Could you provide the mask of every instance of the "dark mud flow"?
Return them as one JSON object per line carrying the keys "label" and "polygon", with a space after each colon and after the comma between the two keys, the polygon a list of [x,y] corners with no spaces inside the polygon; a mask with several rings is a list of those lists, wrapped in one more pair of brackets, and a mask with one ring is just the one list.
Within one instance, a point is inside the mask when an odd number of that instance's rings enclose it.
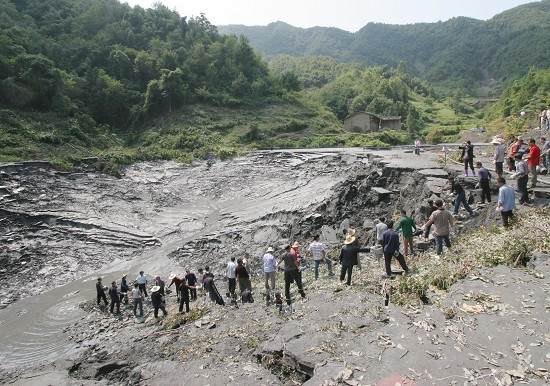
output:
{"label": "dark mud flow", "polygon": [[[253,154],[227,162],[219,162],[209,168],[205,165],[184,166],[172,163],[154,163],[138,164],[128,168],[124,178],[116,179],[90,172],[61,173],[41,167],[4,167],[1,177],[2,195],[0,210],[1,307],[0,314],[0,359],[4,362],[25,363],[51,359],[72,349],[63,335],[63,328],[82,317],[77,304],[95,296],[94,283],[97,276],[105,276],[105,280],[119,279],[122,272],[127,272],[132,280],[142,268],[147,274],[167,276],[172,272],[180,272],[186,267],[196,268],[208,263],[219,269],[227,258],[248,252],[257,260],[267,244],[279,244],[317,227],[321,217],[317,210],[347,211],[335,206],[342,194],[352,194],[354,182],[359,174],[370,173],[366,152],[358,150],[344,152],[326,151]],[[326,237],[335,239],[334,224],[329,221]]]}

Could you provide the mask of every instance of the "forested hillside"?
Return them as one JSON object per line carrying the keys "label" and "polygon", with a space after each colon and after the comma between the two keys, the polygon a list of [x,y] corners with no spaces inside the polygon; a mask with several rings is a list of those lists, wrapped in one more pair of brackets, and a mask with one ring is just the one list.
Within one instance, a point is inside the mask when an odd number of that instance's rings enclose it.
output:
{"label": "forested hillside", "polygon": [[[245,38],[220,35],[204,16],[188,19],[160,4],[151,9],[131,7],[116,0],[0,0],[0,147],[0,161],[59,156],[65,161],[67,154],[92,155],[109,153],[113,148],[134,146],[131,155],[115,156],[123,160],[168,158],[189,159],[189,155],[210,152],[223,155],[262,137],[255,129],[247,136],[251,123],[241,120],[239,116],[254,112],[266,122],[279,122],[271,128],[284,127],[305,114],[318,116],[305,125],[308,129],[321,131],[340,124],[322,107],[304,103],[294,91],[300,88],[294,75],[274,76]],[[224,119],[217,114],[207,114],[211,106],[231,109]],[[267,108],[271,105],[280,105],[280,110]]]}
{"label": "forested hillside", "polygon": [[390,25],[370,23],[354,34],[334,28],[315,27],[307,29],[297,28],[282,22],[276,22],[264,27],[235,25],[217,27],[220,33],[246,36],[254,47],[269,57],[281,54],[296,56],[324,55],[346,62],[356,62],[369,66],[386,64],[395,67],[402,59],[414,74],[446,87],[461,88],[474,94],[476,81],[498,80],[511,81],[525,74],[531,65],[543,68],[550,66],[550,50],[547,45],[550,40],[550,0],[544,0],[520,6],[502,13],[487,21],[461,17],[438,23],[422,23],[406,25]]}

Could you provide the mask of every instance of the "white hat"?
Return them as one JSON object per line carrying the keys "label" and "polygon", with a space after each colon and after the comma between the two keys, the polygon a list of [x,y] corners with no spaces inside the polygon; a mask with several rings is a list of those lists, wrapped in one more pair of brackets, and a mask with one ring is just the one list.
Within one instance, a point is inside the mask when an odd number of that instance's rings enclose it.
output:
{"label": "white hat", "polygon": [[270,246],[266,251],[266,253],[273,252],[274,252],[274,249]]}
{"label": "white hat", "polygon": [[356,232],[356,230],[352,228],[349,228],[347,232],[347,235],[352,236],[354,236]]}
{"label": "white hat", "polygon": [[345,239],[344,244],[346,244],[346,245],[354,243],[356,239],[354,236],[350,235],[349,235],[346,237],[346,241]]}
{"label": "white hat", "polygon": [[500,145],[501,143],[499,140],[495,139],[494,138],[491,142],[491,144]]}
{"label": "white hat", "polygon": [[301,246],[296,240],[292,246],[292,248],[297,248],[301,247]]}
{"label": "white hat", "polygon": [[168,280],[171,280],[175,278],[176,276],[176,274],[172,273],[168,276]]}
{"label": "white hat", "polygon": [[160,290],[160,287],[158,286],[153,286],[151,290],[151,292],[156,292]]}

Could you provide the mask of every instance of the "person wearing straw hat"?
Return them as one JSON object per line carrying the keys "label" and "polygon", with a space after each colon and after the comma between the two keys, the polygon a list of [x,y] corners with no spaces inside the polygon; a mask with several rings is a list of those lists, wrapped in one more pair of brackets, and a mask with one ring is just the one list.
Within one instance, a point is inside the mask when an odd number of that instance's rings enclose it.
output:
{"label": "person wearing straw hat", "polygon": [[300,253],[298,252],[299,250],[302,246],[296,241],[295,241],[291,248],[290,252],[294,254],[300,266],[304,265],[303,264],[302,257]]}
{"label": "person wearing straw hat", "polygon": [[168,287],[169,289],[174,283],[175,287],[177,300],[175,301],[179,302],[180,300],[180,287],[181,285],[184,281],[184,279],[177,276],[176,274],[172,273],[171,273],[168,278],[169,281],[170,279],[170,283]]}
{"label": "person wearing straw hat", "polygon": [[120,300],[121,302],[124,298],[125,304],[128,304],[128,293],[130,292],[130,288],[128,285],[127,280],[127,276],[128,275],[124,274],[121,279],[120,294]]}
{"label": "person wearing straw hat", "polygon": [[495,145],[494,147],[493,154],[493,161],[495,165],[495,173],[499,176],[497,177],[502,177],[503,171],[503,166],[505,158],[505,149],[501,142],[498,139],[494,138],[491,143]]}
{"label": "person wearing straw hat", "polygon": [[160,286],[154,286],[151,290],[151,301],[154,308],[154,317],[158,319],[158,311],[159,309],[163,311],[164,316],[167,316],[168,314],[165,308],[164,301],[164,297],[160,291]]}
{"label": "person wearing straw hat", "polygon": [[276,283],[276,268],[277,264],[275,256],[273,255],[274,249],[270,246],[266,251],[263,257],[263,263],[265,283],[265,287],[268,292],[270,289],[269,283],[271,282],[271,290],[275,291]]}
{"label": "person wearing straw hat", "polygon": [[296,254],[291,252],[291,246],[288,244],[284,246],[285,252],[281,258],[280,262],[278,264],[284,263],[285,292],[285,296],[287,304],[291,306],[290,287],[292,281],[296,283],[299,292],[303,299],[306,295],[303,289],[302,278],[299,269],[299,263],[297,259]]}
{"label": "person wearing straw hat", "polygon": [[362,248],[359,246],[355,236],[355,229],[350,229],[346,238],[344,242],[344,245],[341,250],[339,259],[341,266],[340,281],[343,283],[347,273],[347,279],[346,283],[349,287],[351,284],[352,271],[354,265],[359,265],[358,253],[366,253],[370,252],[370,248]]}

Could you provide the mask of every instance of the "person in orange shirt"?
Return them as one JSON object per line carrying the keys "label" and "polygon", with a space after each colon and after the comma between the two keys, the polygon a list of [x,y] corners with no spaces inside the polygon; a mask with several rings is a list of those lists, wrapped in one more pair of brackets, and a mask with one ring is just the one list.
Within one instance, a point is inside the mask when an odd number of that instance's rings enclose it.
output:
{"label": "person in orange shirt", "polygon": [[510,146],[508,150],[508,168],[510,172],[515,171],[516,169],[514,155],[518,152],[520,148],[523,143],[522,139],[518,137]]}

